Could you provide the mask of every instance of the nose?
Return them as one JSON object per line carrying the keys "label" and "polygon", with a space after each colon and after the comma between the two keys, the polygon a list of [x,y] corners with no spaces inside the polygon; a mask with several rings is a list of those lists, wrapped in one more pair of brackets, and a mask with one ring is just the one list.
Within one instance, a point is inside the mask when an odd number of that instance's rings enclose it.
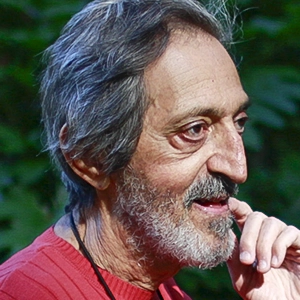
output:
{"label": "nose", "polygon": [[236,131],[235,129],[224,131],[220,138],[216,138],[214,145],[215,147],[214,154],[208,159],[207,164],[208,171],[211,173],[220,174],[227,176],[229,178],[235,183],[239,184],[245,182],[247,178],[247,167],[244,146],[242,138]]}

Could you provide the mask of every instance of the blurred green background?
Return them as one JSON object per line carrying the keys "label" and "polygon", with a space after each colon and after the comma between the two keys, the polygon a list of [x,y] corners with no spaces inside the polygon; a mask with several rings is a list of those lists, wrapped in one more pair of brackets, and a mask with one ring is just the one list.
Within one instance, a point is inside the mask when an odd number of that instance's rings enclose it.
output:
{"label": "blurred green background", "polygon": [[[0,264],[16,251],[30,243],[35,237],[54,222],[63,212],[66,195],[50,162],[47,154],[42,151],[40,136],[41,132],[37,77],[40,70],[41,52],[57,38],[62,27],[71,16],[85,5],[88,1],[71,0],[67,1],[56,0],[0,0]],[[251,121],[245,134],[245,140],[249,169],[249,179],[240,189],[239,198],[249,202],[253,208],[277,217],[288,223],[300,227],[300,152],[300,119],[299,115],[300,101],[300,5],[299,0],[239,0],[238,4],[241,15],[238,20],[243,26],[243,31],[237,30],[237,41],[233,51],[245,89],[254,103],[249,112]],[[185,269],[178,274],[177,281],[194,299],[240,299],[233,290],[225,265],[210,271],[201,271],[193,269]]]}

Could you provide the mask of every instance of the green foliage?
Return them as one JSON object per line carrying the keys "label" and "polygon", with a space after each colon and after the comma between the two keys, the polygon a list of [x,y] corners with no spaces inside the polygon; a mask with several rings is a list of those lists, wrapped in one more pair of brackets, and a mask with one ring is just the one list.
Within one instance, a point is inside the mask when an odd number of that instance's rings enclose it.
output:
{"label": "green foliage", "polygon": [[[61,213],[66,196],[52,167],[47,156],[42,150],[40,139],[41,134],[38,97],[38,86],[35,79],[40,69],[39,64],[42,52],[57,36],[68,18],[88,1],[10,0],[0,0],[0,124],[0,261],[31,242],[33,238],[54,222]],[[241,0],[239,4],[243,21],[243,36],[239,36],[235,48],[235,56],[244,87],[253,103],[249,111],[251,121],[245,134],[245,143],[248,155],[249,170],[249,179],[241,188],[239,197],[247,201],[256,209],[277,217],[288,223],[300,227],[300,220],[298,216],[300,209],[300,161],[299,156],[300,142],[298,136],[300,131],[299,112],[300,88],[299,82],[300,74],[300,46],[299,29],[300,3],[295,0],[279,0],[275,2],[270,0]],[[233,290],[226,267],[219,267],[211,271],[201,271],[194,269],[185,269],[177,275],[178,283],[195,299],[240,299]]]}
{"label": "green foliage", "polygon": [[10,1],[0,0],[0,51],[1,55],[0,66],[0,82],[1,86],[0,93],[1,108],[0,115],[0,210],[0,262],[5,259],[14,252],[31,242],[38,234],[53,223],[62,210],[66,196],[62,190],[57,177],[50,164],[48,156],[42,150],[40,139],[41,133],[39,104],[37,98],[38,86],[35,80],[40,69],[39,64],[42,51],[57,38],[62,27],[70,16],[77,11],[84,5],[84,1],[73,1],[69,4],[59,1],[38,1],[22,0]]}

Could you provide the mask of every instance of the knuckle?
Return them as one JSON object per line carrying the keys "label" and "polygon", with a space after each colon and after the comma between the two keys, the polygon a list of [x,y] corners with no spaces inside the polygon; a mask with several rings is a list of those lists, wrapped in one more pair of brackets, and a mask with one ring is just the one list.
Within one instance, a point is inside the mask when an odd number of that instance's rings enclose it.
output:
{"label": "knuckle", "polygon": [[281,222],[276,218],[272,216],[267,218],[263,221],[266,223],[268,223],[269,226],[273,226],[278,225],[280,224],[281,226]]}
{"label": "knuckle", "polygon": [[266,215],[261,212],[256,212],[258,211],[254,212],[251,214],[251,218],[256,219],[265,219],[266,217]]}
{"label": "knuckle", "polygon": [[293,234],[298,235],[300,234],[300,233],[299,229],[292,225],[290,225],[286,227],[286,231]]}
{"label": "knuckle", "polygon": [[269,229],[270,228],[275,227],[282,229],[283,231],[286,226],[286,224],[281,221],[277,218],[273,216],[269,216],[271,217],[266,217],[263,221],[264,225],[267,225]]}
{"label": "knuckle", "polygon": [[276,221],[276,224],[279,220],[273,216],[271,216],[268,218],[270,222],[274,222],[275,223]]}

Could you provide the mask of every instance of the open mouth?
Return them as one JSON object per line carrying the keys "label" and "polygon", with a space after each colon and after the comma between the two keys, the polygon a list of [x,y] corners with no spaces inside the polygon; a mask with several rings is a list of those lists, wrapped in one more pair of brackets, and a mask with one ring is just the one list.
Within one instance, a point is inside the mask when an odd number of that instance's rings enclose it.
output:
{"label": "open mouth", "polygon": [[198,208],[205,211],[210,212],[218,213],[228,210],[228,198],[224,199],[217,199],[218,198],[214,199],[207,200],[203,199],[195,200],[193,202],[196,206]]}
{"label": "open mouth", "polygon": [[201,198],[201,200],[197,200],[193,201],[200,205],[207,207],[220,206],[227,205],[228,203],[228,199],[222,200],[204,200],[204,202]]}

